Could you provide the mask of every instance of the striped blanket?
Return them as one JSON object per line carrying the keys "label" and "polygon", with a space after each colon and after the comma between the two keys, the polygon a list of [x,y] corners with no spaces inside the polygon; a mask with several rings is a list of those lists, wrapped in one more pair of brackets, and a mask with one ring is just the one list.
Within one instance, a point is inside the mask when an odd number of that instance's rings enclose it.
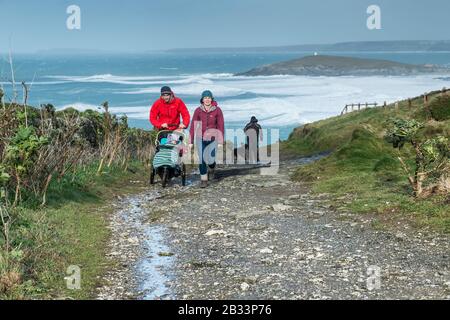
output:
{"label": "striped blanket", "polygon": [[159,152],[155,154],[155,156],[153,160],[153,167],[156,169],[163,166],[170,166],[172,167],[178,164],[180,159],[179,156],[179,149],[176,147],[161,147],[160,151]]}

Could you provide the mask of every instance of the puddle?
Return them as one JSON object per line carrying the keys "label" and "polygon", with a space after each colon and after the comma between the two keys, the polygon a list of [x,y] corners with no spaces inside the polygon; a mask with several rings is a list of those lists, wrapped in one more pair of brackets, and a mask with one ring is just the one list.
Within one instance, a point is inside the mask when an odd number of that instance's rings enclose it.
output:
{"label": "puddle", "polygon": [[140,291],[143,292],[143,299],[146,300],[173,299],[174,297],[167,285],[167,282],[171,280],[167,273],[172,268],[175,258],[170,255],[170,249],[164,242],[164,234],[166,230],[163,226],[147,226],[145,231],[146,239],[144,245],[144,251],[147,256],[142,258],[142,259],[138,265],[138,274],[142,281],[140,281]]}
{"label": "puddle", "polygon": [[166,228],[162,226],[149,224],[145,222],[147,217],[147,212],[145,205],[161,197],[161,194],[157,191],[153,191],[144,195],[127,198],[128,205],[126,209],[122,211],[120,215],[121,219],[124,224],[123,228],[130,230],[129,235],[139,240],[139,258],[133,262],[133,275],[136,285],[136,289],[139,293],[139,299],[148,300],[175,299],[166,282],[171,280],[169,274],[172,269],[175,258],[170,255],[171,251],[165,240]]}

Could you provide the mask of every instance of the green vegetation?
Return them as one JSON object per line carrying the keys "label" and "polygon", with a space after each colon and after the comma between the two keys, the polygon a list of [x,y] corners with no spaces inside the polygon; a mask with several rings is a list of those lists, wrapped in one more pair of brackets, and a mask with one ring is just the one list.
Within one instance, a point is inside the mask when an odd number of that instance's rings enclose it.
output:
{"label": "green vegetation", "polygon": [[[52,105],[44,105],[38,108],[16,104],[1,104],[0,111],[0,298],[26,299],[31,298],[93,298],[94,289],[99,283],[98,277],[105,269],[105,245],[108,239],[107,214],[111,209],[110,202],[115,196],[136,189],[136,184],[129,183],[131,179],[144,176],[152,154],[154,137],[152,132],[130,128],[125,117],[119,118],[109,113],[107,102],[103,104],[104,113],[90,110],[82,112],[72,109],[57,112]],[[67,269],[71,264],[81,267],[82,277],[81,290],[70,291],[66,289],[65,277]]]}
{"label": "green vegetation", "polygon": [[[301,155],[306,156],[330,151],[330,155],[315,163],[299,168],[293,178],[310,183],[314,192],[333,194],[333,204],[343,210],[349,210],[356,213],[376,213],[381,221],[407,221],[419,227],[430,227],[447,233],[450,232],[449,160],[448,147],[448,137],[450,137],[450,120],[438,121],[431,120],[429,109],[425,108],[423,97],[418,97],[409,101],[401,101],[397,108],[392,105],[385,108],[373,108],[328,119],[304,126],[295,130],[287,141],[282,144],[281,152],[287,155]],[[423,181],[426,191],[425,196],[419,199],[414,196],[417,192],[410,182],[410,178],[415,178],[415,168],[419,172],[427,172],[427,177]],[[403,135],[404,142],[396,144],[394,133],[399,137],[400,129],[406,123],[411,124],[415,132],[408,137]],[[422,157],[417,168],[417,153],[411,138],[421,146]],[[435,92],[431,94],[431,105],[438,99],[440,93]],[[410,173],[405,174],[405,166]],[[400,145],[404,146],[399,150]]]}
{"label": "green vegetation", "polygon": [[[399,149],[399,154],[398,159],[402,166],[414,191],[415,198],[424,198],[431,194],[440,192],[445,193],[449,191],[447,187],[447,177],[450,170],[450,150],[448,138],[440,135],[420,141],[419,132],[425,125],[414,120],[408,120],[398,119],[393,121],[393,125],[388,131],[385,138],[394,148]],[[407,165],[400,152],[404,147],[406,143],[411,145],[415,153],[415,164],[412,169]],[[434,180],[432,185],[430,182],[426,188],[424,185],[427,181]]]}
{"label": "green vegetation", "polygon": [[[140,186],[130,182],[146,174],[142,165],[134,162],[131,166],[132,171],[124,171],[117,167],[110,167],[100,176],[96,175],[98,164],[91,165],[84,171],[77,172],[74,179],[68,177],[59,182],[53,182],[49,187],[49,198],[46,208],[35,208],[29,205],[24,205],[11,209],[10,213],[14,220],[10,233],[11,245],[9,256],[9,266],[0,266],[2,273],[0,281],[0,298],[17,299],[67,299],[88,299],[94,297],[94,289],[101,284],[97,277],[106,272],[107,266],[105,247],[109,238],[109,232],[107,228],[107,216],[112,211],[111,203],[117,195],[122,195],[133,192]],[[81,267],[81,290],[67,290],[65,278],[67,269],[71,264]],[[5,256],[6,250],[2,252],[2,263],[8,261]]]}
{"label": "green vegetation", "polygon": [[430,105],[430,111],[432,115],[432,116],[435,120],[440,121],[450,120],[450,96],[446,95],[448,96],[439,97],[434,100]]}

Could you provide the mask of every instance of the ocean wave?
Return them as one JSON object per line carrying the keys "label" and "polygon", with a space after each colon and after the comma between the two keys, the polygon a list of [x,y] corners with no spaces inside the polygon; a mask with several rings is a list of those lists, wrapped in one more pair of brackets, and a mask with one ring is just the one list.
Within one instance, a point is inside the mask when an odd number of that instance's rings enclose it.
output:
{"label": "ocean wave", "polygon": [[[109,110],[115,114],[127,114],[147,112],[148,113],[150,109],[150,106],[110,106]],[[64,110],[69,108],[73,108],[79,111],[94,110],[103,111],[103,108],[99,105],[90,104],[88,103],[76,102],[74,103],[66,104],[62,106],[57,108],[57,110]]]}
{"label": "ocean wave", "polygon": [[63,75],[49,76],[45,76],[45,78],[55,79],[68,82],[91,83],[106,83],[123,84],[146,85],[166,83],[191,83],[205,81],[209,81],[229,78],[233,76],[232,74],[226,73],[215,74],[207,73],[205,74],[182,75],[170,76],[120,76],[109,74],[104,74],[88,76],[67,76]]}
{"label": "ocean wave", "polygon": [[[30,81],[26,81],[26,84],[30,86],[33,85],[33,86],[38,85],[55,85],[64,84],[67,82],[59,81],[36,81],[34,82]],[[2,86],[8,85],[12,85],[12,82],[0,82],[0,85],[4,85]],[[21,85],[21,82],[15,82],[16,87]]]}
{"label": "ocean wave", "polygon": [[[172,89],[176,95],[181,96],[183,95],[188,96],[200,96],[203,91],[207,89],[212,91],[215,95],[222,98],[227,97],[231,97],[244,94],[247,92],[234,86],[228,86],[215,83],[211,81],[206,82],[197,82],[185,85],[172,85]],[[160,86],[155,87],[151,87],[129,91],[123,91],[115,92],[115,94],[137,95],[148,94],[160,94]]]}
{"label": "ocean wave", "polygon": [[[212,75],[206,76],[179,76],[177,80],[185,80],[189,83],[174,84],[172,87],[177,95],[188,100],[188,107],[192,114],[197,106],[198,100],[189,98],[199,96],[204,89],[212,90],[224,112],[227,121],[238,122],[248,121],[252,115],[258,116],[264,125],[279,126],[305,123],[322,119],[334,115],[338,115],[346,104],[357,103],[390,103],[419,95],[448,85],[447,80],[434,76],[396,77],[316,77],[294,76],[272,77],[232,77],[228,74],[224,75]],[[143,103],[144,99],[129,99],[128,103],[111,108],[112,112],[126,114],[131,118],[140,119],[147,119],[150,105],[150,100],[148,106],[133,106],[131,102],[138,104]],[[114,92],[125,96],[130,95],[147,94],[156,98],[159,94],[159,85],[144,88],[132,87],[126,91]],[[76,108],[85,108],[85,104],[80,104]],[[246,99],[238,97],[246,94]]]}

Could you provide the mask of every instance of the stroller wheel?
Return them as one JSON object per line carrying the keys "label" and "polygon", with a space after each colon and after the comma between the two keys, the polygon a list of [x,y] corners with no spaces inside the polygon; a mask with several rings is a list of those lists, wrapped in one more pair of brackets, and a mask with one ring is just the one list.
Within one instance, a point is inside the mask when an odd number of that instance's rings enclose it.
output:
{"label": "stroller wheel", "polygon": [[182,165],[182,171],[181,175],[182,181],[182,186],[186,186],[186,167],[184,163]]}
{"label": "stroller wheel", "polygon": [[167,168],[162,169],[164,170],[162,176],[162,186],[164,189],[167,185],[169,178],[169,172]]}
{"label": "stroller wheel", "polygon": [[150,179],[150,185],[154,185],[155,181],[155,174],[156,176],[155,169],[152,167],[154,166],[151,166]]}

